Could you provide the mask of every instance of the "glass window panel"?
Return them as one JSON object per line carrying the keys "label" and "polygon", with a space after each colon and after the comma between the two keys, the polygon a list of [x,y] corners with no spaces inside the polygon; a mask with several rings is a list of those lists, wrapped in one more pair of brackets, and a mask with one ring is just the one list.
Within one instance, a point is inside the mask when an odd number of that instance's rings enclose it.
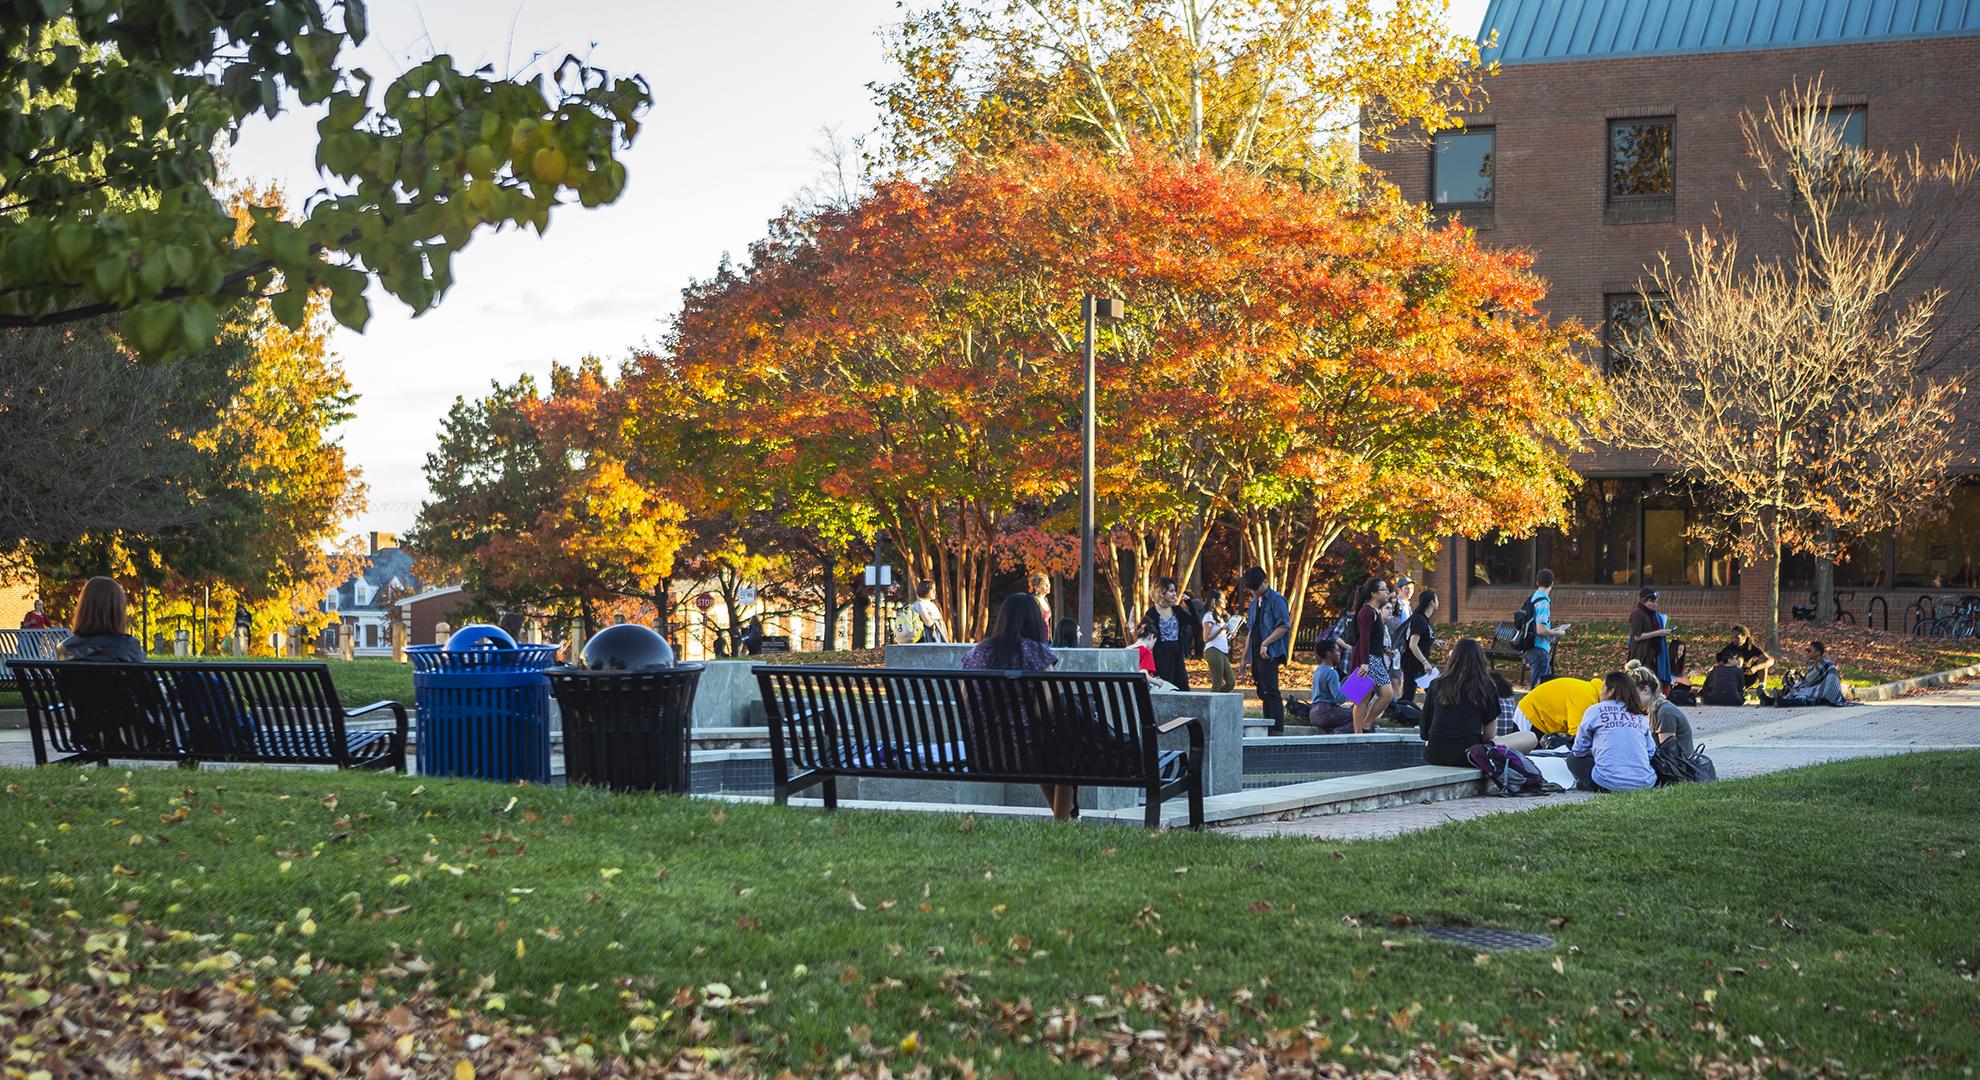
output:
{"label": "glass window panel", "polygon": [[1666,497],[1646,502],[1643,513],[1643,543],[1642,584],[1664,586],[1699,583],[1688,580],[1687,549],[1684,533],[1687,524],[1686,509],[1675,498]]}
{"label": "glass window panel", "polygon": [[1435,135],[1433,142],[1433,200],[1436,206],[1479,206],[1492,204],[1494,196],[1493,179],[1495,133],[1490,129]]}
{"label": "glass window panel", "polygon": [[1609,128],[1609,193],[1612,198],[1668,197],[1674,193],[1672,122],[1668,120],[1611,121]]}
{"label": "glass window panel", "polygon": [[1827,108],[1823,115],[1823,122],[1831,129],[1840,133],[1842,145],[1857,150],[1867,149],[1867,109],[1861,106]]}
{"label": "glass window panel", "polygon": [[1886,586],[1886,559],[1889,536],[1881,534],[1851,545],[1844,559],[1837,561],[1835,576],[1836,585],[1840,588],[1881,588]]}
{"label": "glass window panel", "polygon": [[1955,489],[1946,518],[1898,534],[1896,546],[1896,585],[1900,587],[1973,589],[1980,586],[1980,483],[1968,482]]}
{"label": "glass window panel", "polygon": [[1618,371],[1632,360],[1627,342],[1647,330],[1662,324],[1668,316],[1669,299],[1661,294],[1652,294],[1646,303],[1643,295],[1630,293],[1606,294],[1603,332],[1604,359],[1609,371]]}
{"label": "glass window panel", "polygon": [[1813,560],[1811,556],[1801,553],[1785,554],[1780,561],[1780,586],[1781,590],[1800,589],[1805,590],[1813,587]]}
{"label": "glass window panel", "polygon": [[1532,539],[1515,539],[1492,537],[1471,542],[1472,583],[1480,585],[1523,584],[1534,576]]}
{"label": "glass window panel", "polygon": [[1587,480],[1573,498],[1569,525],[1561,531],[1551,547],[1552,565],[1561,581],[1574,584],[1634,585],[1638,562],[1637,539],[1637,517],[1644,486],[1642,480]]}

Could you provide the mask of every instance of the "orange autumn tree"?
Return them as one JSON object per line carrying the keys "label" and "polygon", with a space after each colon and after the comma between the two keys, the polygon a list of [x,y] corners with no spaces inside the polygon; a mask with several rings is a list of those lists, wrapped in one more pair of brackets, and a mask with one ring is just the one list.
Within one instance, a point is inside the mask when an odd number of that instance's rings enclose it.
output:
{"label": "orange autumn tree", "polygon": [[481,603],[524,610],[574,609],[587,625],[595,625],[602,608],[627,600],[649,601],[660,615],[667,611],[666,583],[684,539],[684,510],[671,494],[628,468],[624,438],[626,411],[617,388],[594,357],[573,366],[552,365],[546,392],[529,375],[476,401],[457,400],[444,425],[438,449],[427,457],[426,472],[433,494],[421,508],[408,542],[424,562],[457,577]]}
{"label": "orange autumn tree", "polygon": [[1436,227],[1392,195],[1370,190],[1353,198],[1146,153],[1128,161],[1043,143],[996,160],[966,162],[934,182],[886,182],[856,206],[785,217],[749,261],[690,291],[665,360],[631,376],[628,393],[685,396],[711,450],[871,509],[902,548],[914,576],[936,580],[962,634],[987,628],[990,576],[1037,549],[1036,518],[1068,531],[1078,470],[1079,297],[1088,291],[1128,298],[1129,318],[1103,332],[1099,369],[1101,525],[1131,554],[1132,584],[1114,567],[1116,615],[1130,617],[1150,574],[1188,576],[1211,524],[1230,518],[1243,523],[1253,553],[1297,597],[1321,552],[1347,528],[1411,538],[1492,528],[1520,531],[1552,518],[1569,481],[1564,455],[1577,436],[1563,416],[1596,405],[1593,380],[1570,352],[1577,330],[1549,325],[1532,310],[1541,288],[1520,257],[1482,251],[1464,231]]}

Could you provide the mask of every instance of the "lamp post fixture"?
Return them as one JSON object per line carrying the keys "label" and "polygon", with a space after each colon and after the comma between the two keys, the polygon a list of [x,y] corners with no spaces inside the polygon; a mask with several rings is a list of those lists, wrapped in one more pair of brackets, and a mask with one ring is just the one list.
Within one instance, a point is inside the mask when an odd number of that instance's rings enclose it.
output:
{"label": "lamp post fixture", "polygon": [[1081,556],[1078,596],[1079,633],[1082,643],[1090,647],[1096,644],[1094,631],[1095,533],[1094,465],[1095,459],[1095,345],[1097,319],[1118,320],[1126,314],[1124,300],[1087,295],[1081,304],[1085,319],[1085,338],[1083,378],[1081,508],[1080,516]]}

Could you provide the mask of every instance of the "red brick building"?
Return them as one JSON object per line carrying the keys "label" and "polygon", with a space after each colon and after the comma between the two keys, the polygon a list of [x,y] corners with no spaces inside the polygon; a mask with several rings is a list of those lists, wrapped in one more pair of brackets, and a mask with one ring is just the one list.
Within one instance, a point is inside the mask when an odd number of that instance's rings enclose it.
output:
{"label": "red brick building", "polygon": [[[1664,252],[1682,261],[1686,235],[1753,205],[1737,178],[1751,170],[1739,117],[1796,83],[1820,76],[1845,139],[1875,149],[1945,157],[1961,139],[1969,151],[1980,146],[1980,3],[1891,0],[1719,0],[1491,0],[1477,39],[1502,69],[1484,82],[1490,100],[1467,118],[1467,130],[1364,157],[1403,190],[1476,228],[1482,242],[1532,251],[1537,272],[1550,282],[1546,313],[1602,330],[1644,316],[1638,285]],[[1451,540],[1432,569],[1434,585],[1463,619],[1507,618],[1525,596],[1537,567],[1551,567],[1563,583],[1555,592],[1556,619],[1622,618],[1642,584],[1656,584],[1673,616],[1730,620],[1765,610],[1764,575],[1774,567],[1741,566],[1684,538],[1688,503],[1666,489],[1653,459],[1599,449],[1576,457],[1575,468],[1587,478],[1565,525],[1525,540],[1491,537]],[[1980,482],[1960,485],[1949,518],[1870,541],[1837,568],[1838,593],[1860,624],[1879,596],[1897,628],[1917,596],[1980,592]],[[1949,231],[1935,257],[1968,287],[1980,266],[1980,208],[1948,207]],[[1782,567],[1782,606],[1808,603],[1813,563],[1801,556]],[[1965,400],[1966,474],[1980,473],[1980,394]],[[1942,362],[1962,380],[1980,368],[1980,334]],[[1980,323],[1969,300],[1958,329]],[[1609,362],[1606,344],[1587,358],[1597,367]]]}

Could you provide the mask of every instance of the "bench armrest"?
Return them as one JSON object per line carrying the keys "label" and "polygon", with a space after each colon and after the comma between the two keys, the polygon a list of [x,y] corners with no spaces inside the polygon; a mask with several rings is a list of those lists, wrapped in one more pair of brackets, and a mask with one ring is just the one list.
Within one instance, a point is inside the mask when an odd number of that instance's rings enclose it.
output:
{"label": "bench armrest", "polygon": [[1200,762],[1206,748],[1207,737],[1205,728],[1200,718],[1194,717],[1179,717],[1157,727],[1157,732],[1165,734],[1186,726],[1190,754],[1193,760]]}
{"label": "bench armrest", "polygon": [[355,709],[345,710],[345,720],[357,719],[366,714],[388,709],[393,713],[400,731],[404,732],[408,725],[408,716],[405,706],[398,701],[386,700],[368,704]]}

